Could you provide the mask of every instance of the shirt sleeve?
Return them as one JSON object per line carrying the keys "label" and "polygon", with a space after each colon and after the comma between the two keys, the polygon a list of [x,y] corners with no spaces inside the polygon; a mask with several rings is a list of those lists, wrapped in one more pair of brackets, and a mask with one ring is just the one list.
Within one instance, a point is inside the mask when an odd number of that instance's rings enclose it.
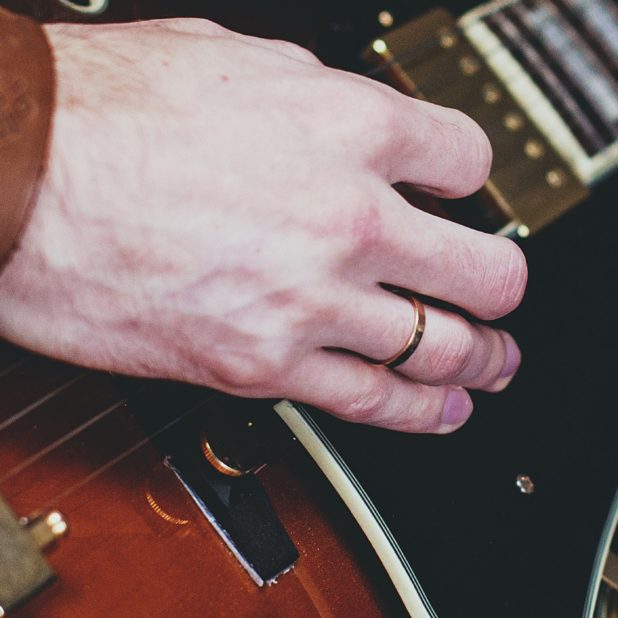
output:
{"label": "shirt sleeve", "polygon": [[45,35],[40,25],[32,20],[12,13],[0,7],[0,269],[4,266],[17,242],[35,198],[45,162],[53,103],[54,85],[52,55]]}

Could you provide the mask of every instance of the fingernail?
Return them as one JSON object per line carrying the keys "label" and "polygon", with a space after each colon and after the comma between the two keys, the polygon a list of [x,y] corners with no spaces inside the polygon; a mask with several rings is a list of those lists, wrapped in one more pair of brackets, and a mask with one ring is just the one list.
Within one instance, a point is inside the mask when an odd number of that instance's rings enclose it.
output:
{"label": "fingernail", "polygon": [[512,337],[508,333],[502,332],[502,335],[505,342],[506,351],[505,363],[499,378],[506,379],[513,377],[517,371],[521,363],[521,353],[517,345]]}
{"label": "fingernail", "polygon": [[441,421],[442,425],[455,426],[459,426],[468,419],[472,411],[473,405],[468,393],[462,388],[452,388],[447,396],[442,413]]}

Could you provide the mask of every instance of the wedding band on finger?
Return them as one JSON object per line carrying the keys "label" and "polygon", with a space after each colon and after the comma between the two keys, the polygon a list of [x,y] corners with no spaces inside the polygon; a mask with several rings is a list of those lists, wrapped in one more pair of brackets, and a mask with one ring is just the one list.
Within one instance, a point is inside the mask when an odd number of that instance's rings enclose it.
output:
{"label": "wedding band on finger", "polygon": [[383,361],[372,361],[373,363],[385,366],[392,369],[402,364],[409,359],[419,345],[425,328],[425,311],[424,304],[412,294],[407,294],[403,297],[410,301],[414,309],[414,319],[410,335],[404,347],[395,355]]}

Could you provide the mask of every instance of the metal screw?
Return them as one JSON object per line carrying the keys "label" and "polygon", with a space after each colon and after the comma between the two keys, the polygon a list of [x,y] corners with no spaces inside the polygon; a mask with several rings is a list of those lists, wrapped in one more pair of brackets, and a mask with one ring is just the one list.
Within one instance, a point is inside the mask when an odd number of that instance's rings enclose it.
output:
{"label": "metal screw", "polygon": [[378,21],[383,27],[388,28],[392,26],[394,22],[393,15],[388,11],[385,10],[378,13]]}
{"label": "metal screw", "polygon": [[509,130],[514,132],[520,130],[524,124],[524,120],[522,116],[515,112],[511,112],[506,114],[503,120],[504,126]]}
{"label": "metal screw", "polygon": [[372,48],[374,52],[380,55],[384,54],[386,53],[388,48],[387,47],[386,42],[381,39],[377,39],[373,41]]}
{"label": "metal screw", "polygon": [[438,31],[438,37],[441,47],[445,49],[449,49],[455,46],[458,41],[458,37],[452,30],[447,28],[443,28]]}
{"label": "metal screw", "polygon": [[478,72],[480,68],[480,62],[473,56],[467,55],[460,58],[459,62],[459,66],[462,72],[466,75],[472,75]]}
{"label": "metal screw", "polygon": [[566,180],[566,175],[564,171],[559,168],[555,168],[548,171],[545,176],[546,182],[553,188],[560,188],[565,184]]}
{"label": "metal screw", "polygon": [[538,159],[543,156],[545,150],[542,143],[534,139],[530,139],[525,142],[524,151],[527,156],[532,159]]}
{"label": "metal screw", "polygon": [[501,90],[494,84],[490,83],[483,86],[483,90],[482,92],[484,101],[489,104],[493,104],[497,102],[501,99],[502,95]]}
{"label": "metal screw", "polygon": [[535,490],[535,486],[532,480],[529,476],[519,474],[516,478],[516,486],[520,489],[521,493],[528,495],[532,494]]}

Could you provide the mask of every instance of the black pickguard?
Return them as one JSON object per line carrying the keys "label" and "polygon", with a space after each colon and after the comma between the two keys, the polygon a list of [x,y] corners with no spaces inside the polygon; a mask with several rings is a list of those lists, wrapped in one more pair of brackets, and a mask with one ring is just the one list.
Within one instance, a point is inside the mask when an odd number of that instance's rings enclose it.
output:
{"label": "black pickguard", "polygon": [[[529,262],[530,282],[523,305],[503,325],[511,330],[522,346],[524,361],[518,376],[505,392],[497,395],[476,394],[474,416],[461,431],[446,437],[405,435],[344,423],[321,414],[318,421],[374,501],[402,547],[440,617],[504,617],[581,616],[597,544],[618,482],[616,377],[618,341],[615,302],[618,266],[616,194],[618,182],[613,178],[595,192],[591,200],[523,245]],[[536,488],[533,495],[522,495],[514,482],[518,473],[531,476]]]}

